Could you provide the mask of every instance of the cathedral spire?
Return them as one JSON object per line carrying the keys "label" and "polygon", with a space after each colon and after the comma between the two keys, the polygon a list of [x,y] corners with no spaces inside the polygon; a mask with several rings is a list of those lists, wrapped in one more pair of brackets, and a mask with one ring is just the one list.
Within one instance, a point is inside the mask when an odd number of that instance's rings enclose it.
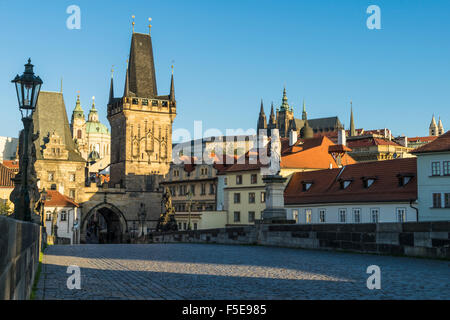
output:
{"label": "cathedral spire", "polygon": [[259,135],[259,130],[263,129],[267,129],[267,121],[263,106],[263,101],[261,98],[261,103],[259,116],[257,124],[257,129]]}
{"label": "cathedral spire", "polygon": [[439,116],[438,127],[438,135],[443,135],[444,133],[444,129],[442,121],[440,117]]}
{"label": "cathedral spire", "polygon": [[437,136],[438,134],[438,126],[437,126],[434,114],[433,114],[431,122],[429,128],[429,135],[432,136]]}
{"label": "cathedral spire", "polygon": [[351,103],[351,109],[350,126],[350,136],[356,136],[356,132],[355,128],[353,112],[352,104],[352,100],[350,103]]}
{"label": "cathedral spire", "polygon": [[303,107],[302,116],[302,120],[306,120],[307,116],[307,114],[305,105],[305,101],[303,98]]}
{"label": "cathedral spire", "polygon": [[274,112],[274,108],[273,103],[272,101],[271,110],[271,111],[269,119],[269,123],[273,125],[276,125],[276,118]]}
{"label": "cathedral spire", "polygon": [[280,110],[282,111],[286,110],[287,111],[291,110],[290,109],[288,102],[286,91],[286,90],[285,86],[283,92],[282,104]]}

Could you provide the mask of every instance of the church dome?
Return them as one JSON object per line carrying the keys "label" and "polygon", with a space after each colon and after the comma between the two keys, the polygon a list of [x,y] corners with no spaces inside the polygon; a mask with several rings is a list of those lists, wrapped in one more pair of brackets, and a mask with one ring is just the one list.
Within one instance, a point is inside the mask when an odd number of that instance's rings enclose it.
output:
{"label": "church dome", "polygon": [[94,151],[91,152],[88,157],[88,161],[95,161],[101,158],[100,157],[100,156],[98,152],[94,150]]}
{"label": "church dome", "polygon": [[307,120],[306,119],[304,127],[301,128],[300,133],[300,137],[304,139],[314,138],[314,131],[309,125]]}
{"label": "church dome", "polygon": [[95,122],[89,121],[87,122],[86,123],[86,133],[89,134],[97,133],[106,134],[110,134],[109,130],[105,125],[100,122]]}

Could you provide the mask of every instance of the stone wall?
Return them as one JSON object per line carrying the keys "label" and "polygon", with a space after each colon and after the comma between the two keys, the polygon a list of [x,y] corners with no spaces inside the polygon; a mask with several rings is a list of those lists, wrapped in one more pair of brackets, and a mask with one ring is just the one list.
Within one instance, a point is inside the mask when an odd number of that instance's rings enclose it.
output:
{"label": "stone wall", "polygon": [[235,244],[248,244],[299,248],[350,251],[368,253],[400,255],[421,257],[450,259],[450,221],[441,221],[437,222],[422,222],[362,224],[258,224],[254,226],[190,231],[181,231],[169,233],[159,233],[153,235],[153,242],[183,242],[206,243]]}
{"label": "stone wall", "polygon": [[36,224],[15,220],[4,216],[0,216],[0,300],[24,300],[29,298],[39,261],[40,245],[40,226]]}

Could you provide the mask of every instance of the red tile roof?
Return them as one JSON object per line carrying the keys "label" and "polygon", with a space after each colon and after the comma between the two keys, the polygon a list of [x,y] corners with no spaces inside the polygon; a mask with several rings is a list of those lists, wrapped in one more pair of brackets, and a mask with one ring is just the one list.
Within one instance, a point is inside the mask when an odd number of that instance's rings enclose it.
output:
{"label": "red tile roof", "polygon": [[441,152],[450,151],[450,131],[448,131],[448,132],[438,137],[438,138],[431,142],[425,145],[413,150],[412,153],[424,153],[437,152]]}
{"label": "red tile roof", "polygon": [[12,180],[15,176],[15,173],[4,165],[2,164],[0,164],[0,187],[5,188],[13,188],[14,186],[14,184]]}
{"label": "red tile roof", "polygon": [[[339,166],[329,152],[330,146],[336,146],[331,140],[324,136],[314,138],[308,139],[300,139],[292,146],[286,145],[285,140],[281,140],[282,144],[281,160],[280,167],[286,169],[323,169],[331,167],[336,168]],[[225,170],[228,172],[245,171],[252,170],[257,170],[264,166],[259,160],[255,161],[257,158],[257,150],[250,150],[246,155],[238,159],[238,163]],[[357,162],[347,154],[345,154],[341,161],[343,165],[355,164]],[[253,162],[249,160],[253,158]]]}
{"label": "red tile roof", "polygon": [[439,137],[436,136],[428,136],[424,137],[412,137],[408,138],[408,142],[426,142],[426,143],[434,141],[434,140]]}
{"label": "red tile roof", "polygon": [[3,160],[3,165],[10,169],[14,172],[18,172],[19,170],[19,161],[17,160]]}
{"label": "red tile roof", "polygon": [[348,147],[352,148],[369,147],[371,146],[386,145],[398,146],[401,147],[401,145],[393,141],[386,139],[370,137],[366,138],[360,139],[347,139],[347,143]]}
{"label": "red tile roof", "polygon": [[[416,158],[401,159],[360,163],[346,166],[341,169],[333,169],[303,172],[298,172],[294,174],[285,190],[285,204],[310,204],[333,203],[372,202],[388,202],[417,200]],[[399,186],[399,179],[403,176],[412,176],[411,180],[404,186]],[[364,179],[375,179],[372,185],[367,188],[364,185]],[[303,191],[303,182],[313,183],[308,191]],[[341,181],[351,181],[350,185],[344,189],[341,188]]]}
{"label": "red tile roof", "polygon": [[47,193],[47,199],[45,202],[45,206],[48,207],[79,207],[79,204],[74,201],[68,197],[62,194],[55,190],[48,190]]}

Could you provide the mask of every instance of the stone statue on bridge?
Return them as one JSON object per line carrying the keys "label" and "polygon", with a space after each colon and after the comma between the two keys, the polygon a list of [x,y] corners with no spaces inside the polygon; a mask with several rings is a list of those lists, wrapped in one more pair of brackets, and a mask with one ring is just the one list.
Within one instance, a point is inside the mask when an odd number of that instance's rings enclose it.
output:
{"label": "stone statue on bridge", "polygon": [[157,226],[156,231],[160,232],[169,231],[177,231],[178,227],[175,218],[175,209],[172,204],[172,198],[171,193],[168,187],[166,187],[161,202],[164,207],[164,212],[160,216]]}

